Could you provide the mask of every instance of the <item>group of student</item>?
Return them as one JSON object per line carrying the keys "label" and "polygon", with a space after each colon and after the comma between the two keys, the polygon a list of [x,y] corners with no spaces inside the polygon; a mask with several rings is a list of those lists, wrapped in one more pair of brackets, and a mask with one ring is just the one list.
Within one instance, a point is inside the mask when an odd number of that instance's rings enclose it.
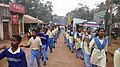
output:
{"label": "group of student", "polygon": [[47,28],[48,27],[43,28],[43,30],[42,31],[38,31],[34,29],[32,31],[32,36],[28,41],[27,45],[20,45],[21,41],[22,41],[22,37],[19,35],[13,35],[11,38],[11,44],[10,42],[11,47],[9,48],[8,49],[6,45],[4,45],[0,46],[0,50],[5,49],[4,51],[0,53],[0,60],[4,58],[5,57],[7,57],[8,65],[8,67],[28,67],[26,59],[25,53],[20,47],[30,48],[30,67],[34,67],[34,58],[36,58],[37,63],[38,67],[42,67],[40,65],[40,60],[42,57],[43,65],[46,66],[46,62],[48,59],[48,52],[47,50],[49,46],[50,50],[50,53],[52,53],[52,49],[55,48],[55,39],[57,39],[58,38],[61,31],[59,27],[60,26],[50,26]]}
{"label": "group of student", "polygon": [[[83,26],[78,26],[76,30],[77,31],[73,31],[73,28],[69,27],[67,28],[65,27],[64,37],[64,41],[70,49],[70,50],[73,54],[74,48],[75,50],[75,54],[76,58],[79,58],[80,57],[83,61],[84,60],[86,67],[91,67],[91,63],[92,65],[92,67],[96,67],[98,66],[102,67],[106,67],[106,57],[107,53],[108,39],[106,36],[106,32],[105,32],[104,28],[99,28],[96,33],[92,33],[92,29],[91,27],[87,27],[85,30]],[[79,54],[80,54],[80,56],[78,55]],[[77,52],[81,52],[79,53]]]}

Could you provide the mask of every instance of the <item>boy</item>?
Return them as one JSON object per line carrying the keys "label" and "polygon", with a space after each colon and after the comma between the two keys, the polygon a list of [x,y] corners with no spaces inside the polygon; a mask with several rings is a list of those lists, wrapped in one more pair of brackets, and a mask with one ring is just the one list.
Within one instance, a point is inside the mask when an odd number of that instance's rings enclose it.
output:
{"label": "boy", "polygon": [[[22,38],[20,35],[13,35],[11,39],[11,47],[10,48],[6,48],[1,54],[0,52],[0,60],[4,58],[5,57],[7,57],[8,63],[8,67],[28,67],[27,64],[25,53],[22,49],[18,47],[21,42]],[[4,49],[5,47],[6,46],[2,46],[0,49]]]}
{"label": "boy", "polygon": [[48,41],[49,41],[50,53],[52,53],[52,48],[55,47],[54,42],[54,35],[53,28],[51,27],[49,27],[49,31],[47,33],[49,37]]}
{"label": "boy", "polygon": [[40,62],[41,50],[42,42],[41,44],[41,40],[38,36],[37,38],[37,34],[35,30],[33,30],[32,33],[33,33],[31,38],[29,40],[27,45],[21,45],[21,47],[24,47],[29,48],[31,45],[30,56],[30,67],[34,67],[34,58],[36,58],[38,66],[39,67],[40,67]]}
{"label": "boy", "polygon": [[39,37],[40,36],[42,43],[42,52],[44,64],[42,65],[46,66],[47,53],[48,40],[48,35],[46,34],[48,30],[49,29],[45,28],[44,27],[43,32],[44,33],[38,32]]}

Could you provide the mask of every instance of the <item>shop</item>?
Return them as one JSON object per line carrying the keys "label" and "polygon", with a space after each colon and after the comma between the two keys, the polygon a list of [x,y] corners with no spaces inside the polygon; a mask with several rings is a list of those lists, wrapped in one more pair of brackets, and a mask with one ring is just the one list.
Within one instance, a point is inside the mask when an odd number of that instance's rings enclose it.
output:
{"label": "shop", "polygon": [[25,8],[22,6],[18,4],[11,2],[9,2],[10,9],[9,7],[11,15],[10,31],[10,36],[15,35],[24,35],[24,32],[23,27],[24,29],[23,17],[25,13]]}

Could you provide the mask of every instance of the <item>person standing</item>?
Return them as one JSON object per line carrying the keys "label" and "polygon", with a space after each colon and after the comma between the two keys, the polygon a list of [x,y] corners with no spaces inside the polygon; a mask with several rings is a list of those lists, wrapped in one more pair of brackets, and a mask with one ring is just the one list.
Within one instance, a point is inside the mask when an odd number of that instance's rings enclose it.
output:
{"label": "person standing", "polygon": [[91,57],[91,61],[90,62],[92,63],[92,67],[98,67],[96,66],[106,67],[106,59],[107,51],[108,41],[106,37],[104,37],[104,29],[103,28],[99,28],[98,31],[98,36],[92,39],[89,44],[90,46],[89,47],[91,51],[93,44],[94,46],[94,47]]}

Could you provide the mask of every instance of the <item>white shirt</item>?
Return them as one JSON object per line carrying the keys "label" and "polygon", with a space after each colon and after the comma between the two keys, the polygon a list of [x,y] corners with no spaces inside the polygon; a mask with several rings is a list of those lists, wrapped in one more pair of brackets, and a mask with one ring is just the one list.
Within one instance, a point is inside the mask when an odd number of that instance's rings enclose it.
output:
{"label": "white shirt", "polygon": [[32,46],[31,47],[31,49],[35,50],[39,50],[41,45],[42,45],[41,40],[39,37],[36,37],[35,39],[32,37],[31,37],[28,42],[28,45]]}

